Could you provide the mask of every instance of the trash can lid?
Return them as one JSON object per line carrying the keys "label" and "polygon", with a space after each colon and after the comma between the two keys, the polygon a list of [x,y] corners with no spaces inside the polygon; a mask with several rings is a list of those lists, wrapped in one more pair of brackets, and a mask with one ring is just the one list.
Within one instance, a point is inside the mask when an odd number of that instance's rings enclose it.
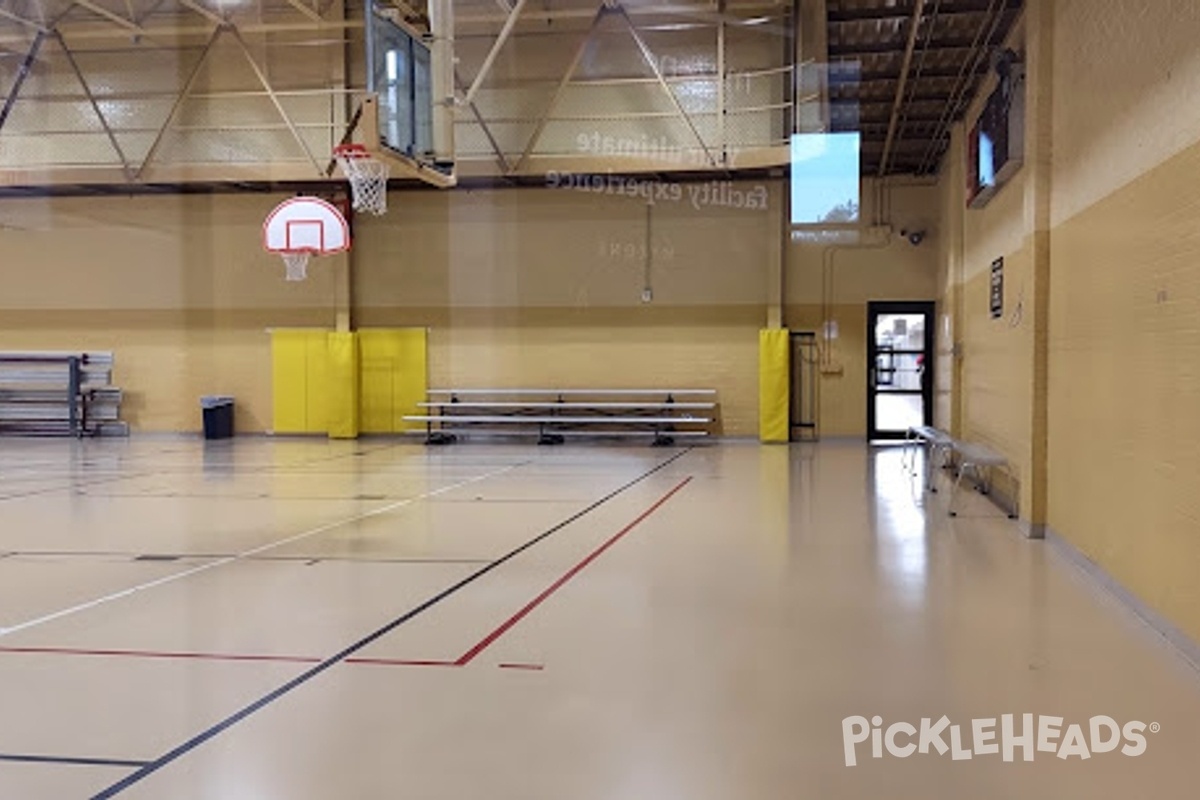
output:
{"label": "trash can lid", "polygon": [[208,396],[202,396],[200,400],[202,408],[213,408],[225,405],[232,405],[234,402],[234,397],[230,396],[212,395]]}

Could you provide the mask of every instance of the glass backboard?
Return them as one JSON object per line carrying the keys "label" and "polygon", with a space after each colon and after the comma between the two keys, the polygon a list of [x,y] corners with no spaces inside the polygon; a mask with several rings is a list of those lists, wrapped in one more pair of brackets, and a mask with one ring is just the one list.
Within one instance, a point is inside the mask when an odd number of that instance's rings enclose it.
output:
{"label": "glass backboard", "polygon": [[372,12],[367,15],[366,28],[368,71],[368,90],[378,97],[380,143],[390,149],[418,160],[431,159],[433,152],[430,50],[420,37],[397,22],[387,9],[370,2]]}

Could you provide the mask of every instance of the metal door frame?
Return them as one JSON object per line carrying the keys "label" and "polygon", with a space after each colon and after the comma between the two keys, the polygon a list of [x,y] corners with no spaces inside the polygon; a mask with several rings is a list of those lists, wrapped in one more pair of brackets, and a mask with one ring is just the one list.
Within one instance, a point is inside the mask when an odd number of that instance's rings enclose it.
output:
{"label": "metal door frame", "polygon": [[[923,402],[923,425],[931,425],[933,420],[934,346],[936,304],[932,301],[868,301],[867,308],[866,398],[867,404],[867,440],[889,440],[904,439],[906,431],[881,431],[876,429],[876,395],[880,393],[877,387],[876,367],[880,351],[876,339],[876,327],[879,316],[891,314],[920,314],[925,319],[923,349],[924,359],[920,390],[909,392],[885,392],[889,394],[920,394]],[[905,353],[916,351],[901,351]]]}

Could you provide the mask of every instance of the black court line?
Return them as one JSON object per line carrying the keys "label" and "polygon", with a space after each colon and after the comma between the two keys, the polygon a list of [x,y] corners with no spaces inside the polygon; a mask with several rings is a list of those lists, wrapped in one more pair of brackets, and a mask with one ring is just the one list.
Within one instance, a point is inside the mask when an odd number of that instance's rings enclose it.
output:
{"label": "black court line", "polygon": [[605,504],[670,465],[693,449],[688,447],[550,528],[452,585],[359,640],[192,738],[93,796],[90,800],[108,800],[184,756],[230,728],[368,646],[502,565]]}
{"label": "black court line", "polygon": [[[87,496],[106,497],[120,497],[124,495],[85,492],[80,490],[95,486],[137,479],[158,477],[165,473],[160,469],[145,471],[149,467],[141,467],[141,471],[90,480],[80,481],[68,474],[60,473],[44,479],[50,481],[65,481],[66,485],[59,485],[49,488],[11,494],[0,495],[0,502],[71,491]],[[378,452],[397,447],[398,443],[359,451],[305,460],[293,465],[279,468],[294,469],[302,469],[309,465],[339,460]],[[163,451],[148,454],[148,456],[195,452],[193,448]],[[190,468],[169,474],[190,475],[197,473],[197,469]],[[131,497],[156,497],[153,495],[127,495]],[[265,471],[251,469],[251,474]],[[268,465],[266,469],[270,469],[276,465]]]}
{"label": "black court line", "polygon": [[138,769],[147,766],[150,762],[145,761],[101,758],[79,757],[0,753],[0,762],[9,762],[74,766],[94,766]]}
{"label": "black court line", "polygon": [[216,502],[230,500],[270,500],[274,502],[320,502],[324,503],[335,502],[353,503],[372,502],[397,502],[419,496],[400,494],[389,496],[375,496],[368,498],[353,496],[288,495],[267,493],[250,493],[202,494],[178,492],[99,492],[85,491],[80,493],[89,497],[112,499],[177,499]]}
{"label": "black court line", "polygon": [[[180,553],[146,554],[124,551],[96,551],[74,550],[52,551],[22,550],[0,553],[0,558],[31,559],[125,559],[131,562],[205,561],[237,558],[238,553]],[[308,562],[313,560],[324,562],[379,564],[490,564],[491,558],[474,558],[366,557],[347,557],[343,556],[311,554],[290,556],[252,556],[239,559],[248,562]]]}
{"label": "black court line", "polygon": [[133,479],[151,477],[156,473],[150,472],[142,473],[97,479],[90,481],[78,481],[66,476],[46,479],[52,481],[58,481],[63,482],[53,487],[12,494],[0,495],[0,502],[5,501],[16,500],[56,493],[78,491],[82,488]]}

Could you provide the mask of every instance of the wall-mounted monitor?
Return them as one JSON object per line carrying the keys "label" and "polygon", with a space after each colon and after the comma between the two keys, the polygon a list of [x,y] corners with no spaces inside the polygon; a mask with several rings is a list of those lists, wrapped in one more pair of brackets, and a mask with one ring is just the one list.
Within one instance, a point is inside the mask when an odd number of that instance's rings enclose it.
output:
{"label": "wall-mounted monitor", "polygon": [[860,134],[856,132],[839,133],[814,133],[792,134],[791,141],[791,221],[793,225],[804,226],[856,223],[859,219],[860,197]]}
{"label": "wall-mounted monitor", "polygon": [[967,144],[967,205],[972,208],[979,208],[985,205],[1018,170],[1023,162],[1025,117],[1024,110],[1024,67],[1017,63],[1009,63],[1005,67],[996,86],[969,132]]}

